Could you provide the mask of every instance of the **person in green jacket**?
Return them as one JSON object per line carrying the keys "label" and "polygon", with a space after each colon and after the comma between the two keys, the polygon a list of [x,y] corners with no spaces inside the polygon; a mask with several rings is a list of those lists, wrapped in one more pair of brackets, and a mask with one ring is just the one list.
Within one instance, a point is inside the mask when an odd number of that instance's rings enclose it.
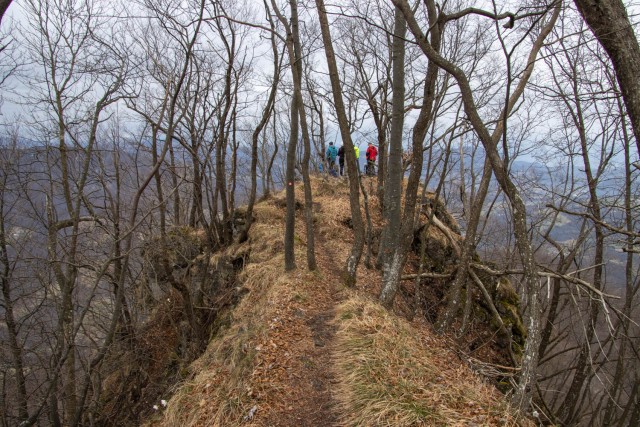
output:
{"label": "person in green jacket", "polygon": [[360,151],[358,146],[356,145],[354,145],[354,150],[355,152],[356,164],[359,171],[359,157]]}

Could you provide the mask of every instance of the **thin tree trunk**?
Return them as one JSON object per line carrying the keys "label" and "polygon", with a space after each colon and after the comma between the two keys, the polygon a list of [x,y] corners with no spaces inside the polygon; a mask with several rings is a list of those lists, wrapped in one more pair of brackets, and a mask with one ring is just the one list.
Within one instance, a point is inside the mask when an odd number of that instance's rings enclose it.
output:
{"label": "thin tree trunk", "polygon": [[[415,218],[415,210],[420,178],[422,173],[423,159],[424,154],[423,145],[433,114],[438,68],[435,63],[430,62],[427,69],[427,73],[424,85],[423,102],[419,115],[414,126],[412,137],[412,145],[413,159],[405,193],[404,212],[400,218],[400,209],[402,184],[404,170],[402,166],[402,144],[394,146],[394,138],[391,138],[391,147],[389,161],[389,175],[385,197],[389,202],[390,214],[388,221],[389,230],[387,236],[392,252],[390,259],[383,261],[384,268],[382,290],[380,296],[381,303],[387,307],[391,307],[395,298],[400,278],[413,237]],[[438,53],[440,49],[441,39],[441,28],[437,22],[437,14],[435,5],[432,1],[428,1],[429,22],[431,29],[430,46]],[[396,8],[396,15],[400,17],[396,23],[399,27],[396,36],[396,40],[403,39],[406,32],[406,22],[400,9]],[[404,66],[404,60],[398,64],[394,63],[394,119],[396,115],[396,84],[395,80],[396,72],[401,73],[396,67]],[[399,180],[399,185],[394,186],[390,184],[395,180]],[[399,127],[400,139],[402,131],[402,123]],[[400,58],[394,55],[394,61]],[[397,200],[392,200],[394,193]],[[404,98],[404,90],[401,97]]]}
{"label": "thin tree trunk", "polygon": [[[299,110],[302,106],[300,104],[300,99],[297,95],[300,80],[297,78],[298,72],[294,42],[294,36],[292,26],[290,23],[280,11],[274,0],[271,0],[272,7],[287,32],[286,45],[289,58],[289,63],[293,77],[294,93],[291,100],[290,123],[290,138],[287,150],[285,179],[286,191],[286,209],[285,226],[284,247],[285,271],[291,271],[296,268],[295,259],[295,246],[294,242],[295,232],[295,169],[297,145],[299,136],[300,117]],[[297,12],[297,6],[294,0],[290,0],[290,5],[293,22],[294,8]]]}
{"label": "thin tree trunk", "polygon": [[[241,242],[247,241],[248,233],[253,221],[253,210],[257,194],[257,176],[258,154],[258,142],[260,134],[268,122],[274,107],[275,99],[280,76],[280,61],[274,33],[274,24],[269,13],[267,16],[272,30],[271,39],[271,45],[273,57],[274,73],[269,95],[260,120],[255,129],[252,135],[251,156],[250,172],[251,180],[251,184],[245,220],[245,225],[241,231],[237,241]],[[268,188],[263,188],[263,192],[268,193]],[[265,0],[264,3],[266,9],[268,9],[268,5]],[[265,187],[264,180],[263,187]]]}
{"label": "thin tree trunk", "polygon": [[291,105],[290,124],[291,128],[289,142],[287,149],[286,168],[286,211],[285,228],[284,245],[285,271],[291,271],[296,268],[294,246],[295,224],[295,166],[296,150],[298,135],[299,119],[298,108],[298,98],[294,95],[291,100]]}
{"label": "thin tree trunk", "polygon": [[169,166],[171,174],[171,180],[173,191],[173,219],[172,224],[178,226],[181,224],[181,220],[180,216],[181,208],[180,191],[178,191],[179,181],[177,173],[176,162],[174,150],[172,141],[169,148]]}
{"label": "thin tree trunk", "polygon": [[12,359],[13,374],[16,384],[16,394],[15,399],[18,409],[18,421],[24,421],[28,419],[26,382],[24,371],[22,349],[18,341],[18,325],[16,322],[13,307],[13,302],[11,292],[11,267],[8,256],[4,214],[5,210],[4,195],[0,195],[0,264],[2,268],[0,279],[2,290],[4,313],[4,318],[7,328],[8,342]]}
{"label": "thin tree trunk", "polygon": [[291,14],[291,26],[293,38],[294,56],[295,59],[292,65],[294,84],[294,96],[298,98],[298,110],[303,140],[304,150],[301,168],[304,186],[305,204],[305,219],[307,242],[306,249],[308,269],[312,271],[317,269],[315,254],[314,232],[313,221],[313,203],[309,169],[311,146],[310,139],[302,93],[302,50],[299,35],[299,28],[297,4],[297,0],[290,0]]}
{"label": "thin tree trunk", "polygon": [[[202,183],[199,160],[197,155],[192,154],[193,175],[192,190],[192,203],[189,211],[188,224],[191,227],[195,227],[199,224],[201,217],[201,213],[203,209],[203,202]],[[191,140],[194,141],[192,147],[192,153],[197,153],[197,145],[192,134]]]}
{"label": "thin tree trunk", "polygon": [[237,165],[238,155],[237,157],[239,145],[237,138],[237,115],[236,110],[237,96],[234,96],[234,109],[231,120],[231,168],[229,176],[229,188],[228,192],[229,196],[229,210],[230,212],[229,227],[232,232],[233,228],[232,224],[236,205],[235,195],[236,196],[237,181],[238,163]]}
{"label": "thin tree trunk", "polygon": [[[621,333],[619,337],[621,341],[618,353],[618,359],[614,376],[608,394],[609,398],[603,414],[603,425],[613,425],[614,414],[619,406],[619,396],[625,380],[625,372],[628,367],[628,362],[626,358],[630,323],[632,316],[634,289],[634,256],[633,252],[634,238],[628,234],[626,241],[627,250],[625,268],[625,302],[623,310],[624,317],[622,318],[620,327]],[[623,134],[624,138],[623,145],[625,157],[625,192],[624,197],[625,219],[625,228],[630,233],[634,231],[634,217],[632,207],[632,199],[633,195],[632,184],[631,157],[629,140],[626,119],[620,98],[617,99]]]}
{"label": "thin tree trunk", "polygon": [[[599,198],[597,194],[598,179],[594,176],[591,163],[580,97],[577,91],[577,80],[579,76],[573,74],[573,101],[576,111],[571,111],[571,115],[578,130],[584,169],[587,180],[590,198],[589,210],[595,220],[594,225],[595,238],[594,247],[595,251],[594,255],[593,286],[600,291],[602,287],[602,279],[604,264],[604,237],[603,228],[600,224],[602,218]],[[595,332],[595,328],[600,309],[600,302],[589,300],[590,310],[589,321],[584,339],[575,363],[574,376],[561,408],[560,418],[568,425],[573,424],[579,412],[578,404],[583,396],[582,389],[588,375],[589,363],[591,356],[591,345]],[[565,100],[566,105],[570,108],[569,101]]]}
{"label": "thin tree trunk", "polygon": [[265,195],[269,195],[271,191],[275,191],[274,181],[272,172],[274,163],[279,149],[276,127],[276,113],[274,110],[274,117],[273,134],[274,138],[273,141],[274,145],[274,149],[272,155],[269,160],[268,165],[266,172],[266,177],[267,183],[266,188]]}
{"label": "thin tree trunk", "polygon": [[342,139],[345,149],[346,163],[350,192],[350,204],[354,234],[354,243],[346,263],[344,275],[345,283],[349,286],[355,286],[357,268],[361,258],[364,244],[364,226],[360,207],[358,166],[356,162],[354,147],[351,137],[343,100],[340,79],[331,37],[327,14],[323,0],[316,0],[325,53],[326,54],[335,107]]}
{"label": "thin tree trunk", "polygon": [[226,157],[229,135],[227,120],[230,114],[233,114],[234,101],[235,93],[232,92],[234,71],[236,35],[232,29],[229,42],[217,19],[216,22],[221,41],[223,42],[228,57],[228,61],[225,72],[225,82],[223,99],[224,107],[219,118],[219,132],[216,144],[216,163],[215,167],[216,185],[216,193],[219,197],[220,208],[222,215],[222,219],[221,224],[217,218],[213,221],[219,224],[219,236],[224,245],[231,243],[232,239],[232,228],[228,194],[227,189],[226,164]]}
{"label": "thin tree trunk", "polygon": [[483,173],[475,198],[471,201],[471,207],[468,213],[469,217],[464,240],[462,246],[461,256],[458,260],[455,278],[448,293],[448,303],[441,320],[438,322],[437,329],[438,333],[444,333],[451,325],[460,308],[461,302],[461,292],[468,279],[469,270],[472,259],[475,252],[477,231],[480,221],[480,217],[482,213],[482,207],[486,198],[493,173],[489,159],[486,157],[484,162]]}
{"label": "thin tree trunk", "polygon": [[381,303],[388,308],[393,304],[401,266],[401,260],[397,252],[400,234],[402,183],[403,185],[402,153],[404,122],[405,74],[404,70],[406,23],[403,14],[396,8],[395,12],[394,29],[392,47],[392,91],[392,110],[391,129],[389,145],[389,154],[386,164],[388,168],[388,178],[386,182],[384,193],[383,218],[384,223],[379,246],[377,265],[382,267],[383,273],[383,284],[380,296]]}

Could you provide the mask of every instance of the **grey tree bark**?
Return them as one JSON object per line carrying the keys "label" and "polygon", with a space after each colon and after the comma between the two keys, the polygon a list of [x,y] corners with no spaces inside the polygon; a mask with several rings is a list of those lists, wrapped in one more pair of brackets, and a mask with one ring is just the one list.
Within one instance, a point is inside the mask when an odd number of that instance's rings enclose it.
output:
{"label": "grey tree bark", "polygon": [[291,16],[291,26],[293,38],[293,50],[295,61],[292,62],[292,69],[294,81],[294,96],[298,98],[297,105],[303,139],[304,152],[301,167],[304,188],[305,202],[305,221],[307,242],[306,246],[307,264],[308,269],[313,271],[317,269],[317,265],[315,257],[315,244],[313,218],[313,202],[309,170],[311,147],[310,137],[308,127],[304,102],[302,95],[302,49],[300,40],[298,12],[296,0],[290,0]]}
{"label": "grey tree bark", "polygon": [[[595,220],[594,225],[595,239],[594,244],[594,253],[593,286],[599,291],[602,287],[602,280],[604,269],[604,231],[599,222],[603,221],[601,210],[601,202],[597,193],[599,178],[606,163],[598,165],[595,174],[592,165],[591,154],[588,145],[581,99],[578,92],[578,79],[581,77],[576,74],[576,68],[572,66],[571,85],[572,93],[562,97],[564,101],[573,123],[579,134],[580,152],[583,162],[583,168],[587,181],[589,193],[589,203],[588,210]],[[589,324],[594,326],[587,329],[574,366],[574,375],[561,408],[560,418],[567,424],[572,424],[579,410],[578,406],[582,395],[581,391],[589,373],[589,362],[592,341],[595,334],[595,328],[601,305],[593,300],[590,304]]]}
{"label": "grey tree bark", "polygon": [[405,83],[405,51],[406,21],[401,11],[396,7],[395,13],[392,49],[392,108],[391,129],[389,145],[389,154],[386,164],[388,168],[388,177],[384,194],[383,217],[384,222],[378,255],[377,265],[381,265],[383,272],[383,282],[379,300],[385,307],[390,308],[393,304],[402,267],[402,254],[399,250],[401,219],[401,202],[403,178],[402,157],[403,145]]}
{"label": "grey tree bark", "polygon": [[[22,345],[19,341],[19,333],[20,325],[14,312],[14,287],[13,274],[16,265],[9,259],[9,245],[7,240],[6,215],[11,209],[7,204],[9,174],[16,174],[12,161],[13,150],[7,149],[0,159],[0,281],[2,297],[2,306],[4,310],[4,321],[6,325],[9,350],[12,358],[11,371],[6,372],[15,378],[16,388],[15,402],[18,410],[17,419],[21,422],[27,420],[29,416],[28,409],[28,402]],[[8,412],[6,406],[2,409]]]}
{"label": "grey tree bark", "polygon": [[[294,247],[295,225],[295,172],[296,150],[299,134],[299,121],[300,117],[299,110],[299,97],[294,94],[291,100],[289,143],[287,148],[285,180],[286,192],[286,207],[285,228],[284,245],[285,267],[285,271],[291,271],[296,268]],[[286,38],[286,43],[295,87],[299,81],[296,77],[297,73],[296,58],[294,44],[294,38],[292,27],[287,19],[282,14],[273,0],[271,0],[271,5],[287,33]],[[290,1],[290,6],[292,10],[296,7],[295,3]],[[299,89],[294,88],[294,92]]]}
{"label": "grey tree bark", "polygon": [[637,149],[636,155],[640,157],[640,81],[638,77],[640,73],[640,47],[622,0],[574,0],[575,4],[585,21],[590,27],[598,40],[607,53],[612,62],[627,110],[631,121]]}
{"label": "grey tree bark", "polygon": [[[388,220],[389,230],[387,236],[389,247],[391,251],[390,257],[383,262],[383,281],[380,299],[383,305],[391,307],[398,289],[399,281],[413,238],[415,219],[415,211],[420,178],[422,173],[424,151],[423,146],[427,131],[432,120],[434,104],[436,97],[436,84],[439,67],[431,61],[428,66],[424,85],[422,105],[412,133],[412,147],[413,159],[411,163],[409,176],[405,193],[405,200],[402,215],[400,210],[402,186],[404,171],[402,164],[402,143],[394,148],[394,139],[391,137],[391,148],[389,162],[389,177],[387,186],[394,180],[399,180],[398,188],[385,191],[385,199],[389,199],[390,215]],[[429,44],[435,52],[439,52],[441,44],[441,27],[438,21],[438,17],[435,3],[430,0],[426,2],[430,26],[431,30]],[[404,114],[395,111],[396,103],[395,81],[396,71],[396,65],[404,67],[404,63],[394,63],[394,119],[397,113]],[[399,28],[397,39],[403,38],[406,31],[406,22],[398,22]],[[394,193],[398,200],[391,200],[389,193]],[[396,9],[397,14],[401,14],[400,10]],[[401,95],[404,100],[404,90]],[[385,202],[385,211],[388,203]]]}
{"label": "grey tree bark", "polygon": [[349,182],[350,194],[350,204],[354,234],[354,243],[350,254],[347,260],[344,272],[344,281],[349,286],[355,286],[357,268],[361,258],[364,244],[364,225],[360,207],[358,166],[356,162],[354,148],[349,130],[349,126],[342,97],[341,85],[327,15],[326,9],[323,0],[316,0],[317,7],[325,52],[328,64],[334,102],[342,139],[346,152],[346,164]]}

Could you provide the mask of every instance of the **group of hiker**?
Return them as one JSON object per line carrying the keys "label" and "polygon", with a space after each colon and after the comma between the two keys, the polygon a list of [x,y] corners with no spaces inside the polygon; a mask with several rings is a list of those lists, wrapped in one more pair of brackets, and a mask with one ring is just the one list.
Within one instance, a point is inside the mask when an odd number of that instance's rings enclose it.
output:
{"label": "group of hiker", "polygon": [[[344,176],[345,153],[344,144],[338,150],[332,141],[330,142],[326,152],[326,161],[327,159],[329,173],[334,176]],[[366,151],[366,158],[367,162],[365,166],[365,173],[368,175],[375,175],[375,163],[377,158],[378,152],[377,148],[370,142]],[[354,146],[356,162],[359,162],[360,151],[358,146]],[[338,160],[339,170],[336,167],[336,160]]]}

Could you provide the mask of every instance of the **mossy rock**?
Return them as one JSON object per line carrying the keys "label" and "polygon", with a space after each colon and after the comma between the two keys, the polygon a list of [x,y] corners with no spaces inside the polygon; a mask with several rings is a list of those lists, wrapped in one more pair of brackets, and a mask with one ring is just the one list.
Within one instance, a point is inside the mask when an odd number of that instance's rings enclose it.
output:
{"label": "mossy rock", "polygon": [[206,236],[203,230],[199,230],[185,226],[171,228],[167,233],[164,240],[160,237],[153,238],[143,249],[143,255],[147,263],[149,268],[156,272],[161,271],[162,263],[167,262],[171,268],[183,268],[189,266],[192,261],[202,253],[206,240]]}
{"label": "mossy rock", "polygon": [[444,272],[449,271],[454,267],[457,262],[457,258],[451,245],[444,239],[440,238],[437,234],[433,233],[434,228],[422,225],[414,234],[413,249],[415,253],[420,254],[422,245],[425,245],[425,255],[423,261],[430,271],[435,272]]}
{"label": "mossy rock", "polygon": [[504,302],[505,304],[509,304],[519,306],[519,297],[513,286],[509,280],[501,276],[497,281],[495,288],[495,292],[494,299],[499,302]]}
{"label": "mossy rock", "polygon": [[432,194],[430,194],[422,200],[422,205],[427,206],[432,209],[435,216],[450,229],[455,233],[459,235],[461,234],[460,227],[457,222],[449,212],[441,199],[437,198]]}
{"label": "mossy rock", "polygon": [[[493,280],[491,292],[496,309],[500,315],[505,326],[510,330],[513,344],[517,346],[523,346],[527,336],[527,332],[520,314],[520,299],[512,284],[507,278],[502,277],[497,280]],[[514,353],[520,353],[514,349]]]}

